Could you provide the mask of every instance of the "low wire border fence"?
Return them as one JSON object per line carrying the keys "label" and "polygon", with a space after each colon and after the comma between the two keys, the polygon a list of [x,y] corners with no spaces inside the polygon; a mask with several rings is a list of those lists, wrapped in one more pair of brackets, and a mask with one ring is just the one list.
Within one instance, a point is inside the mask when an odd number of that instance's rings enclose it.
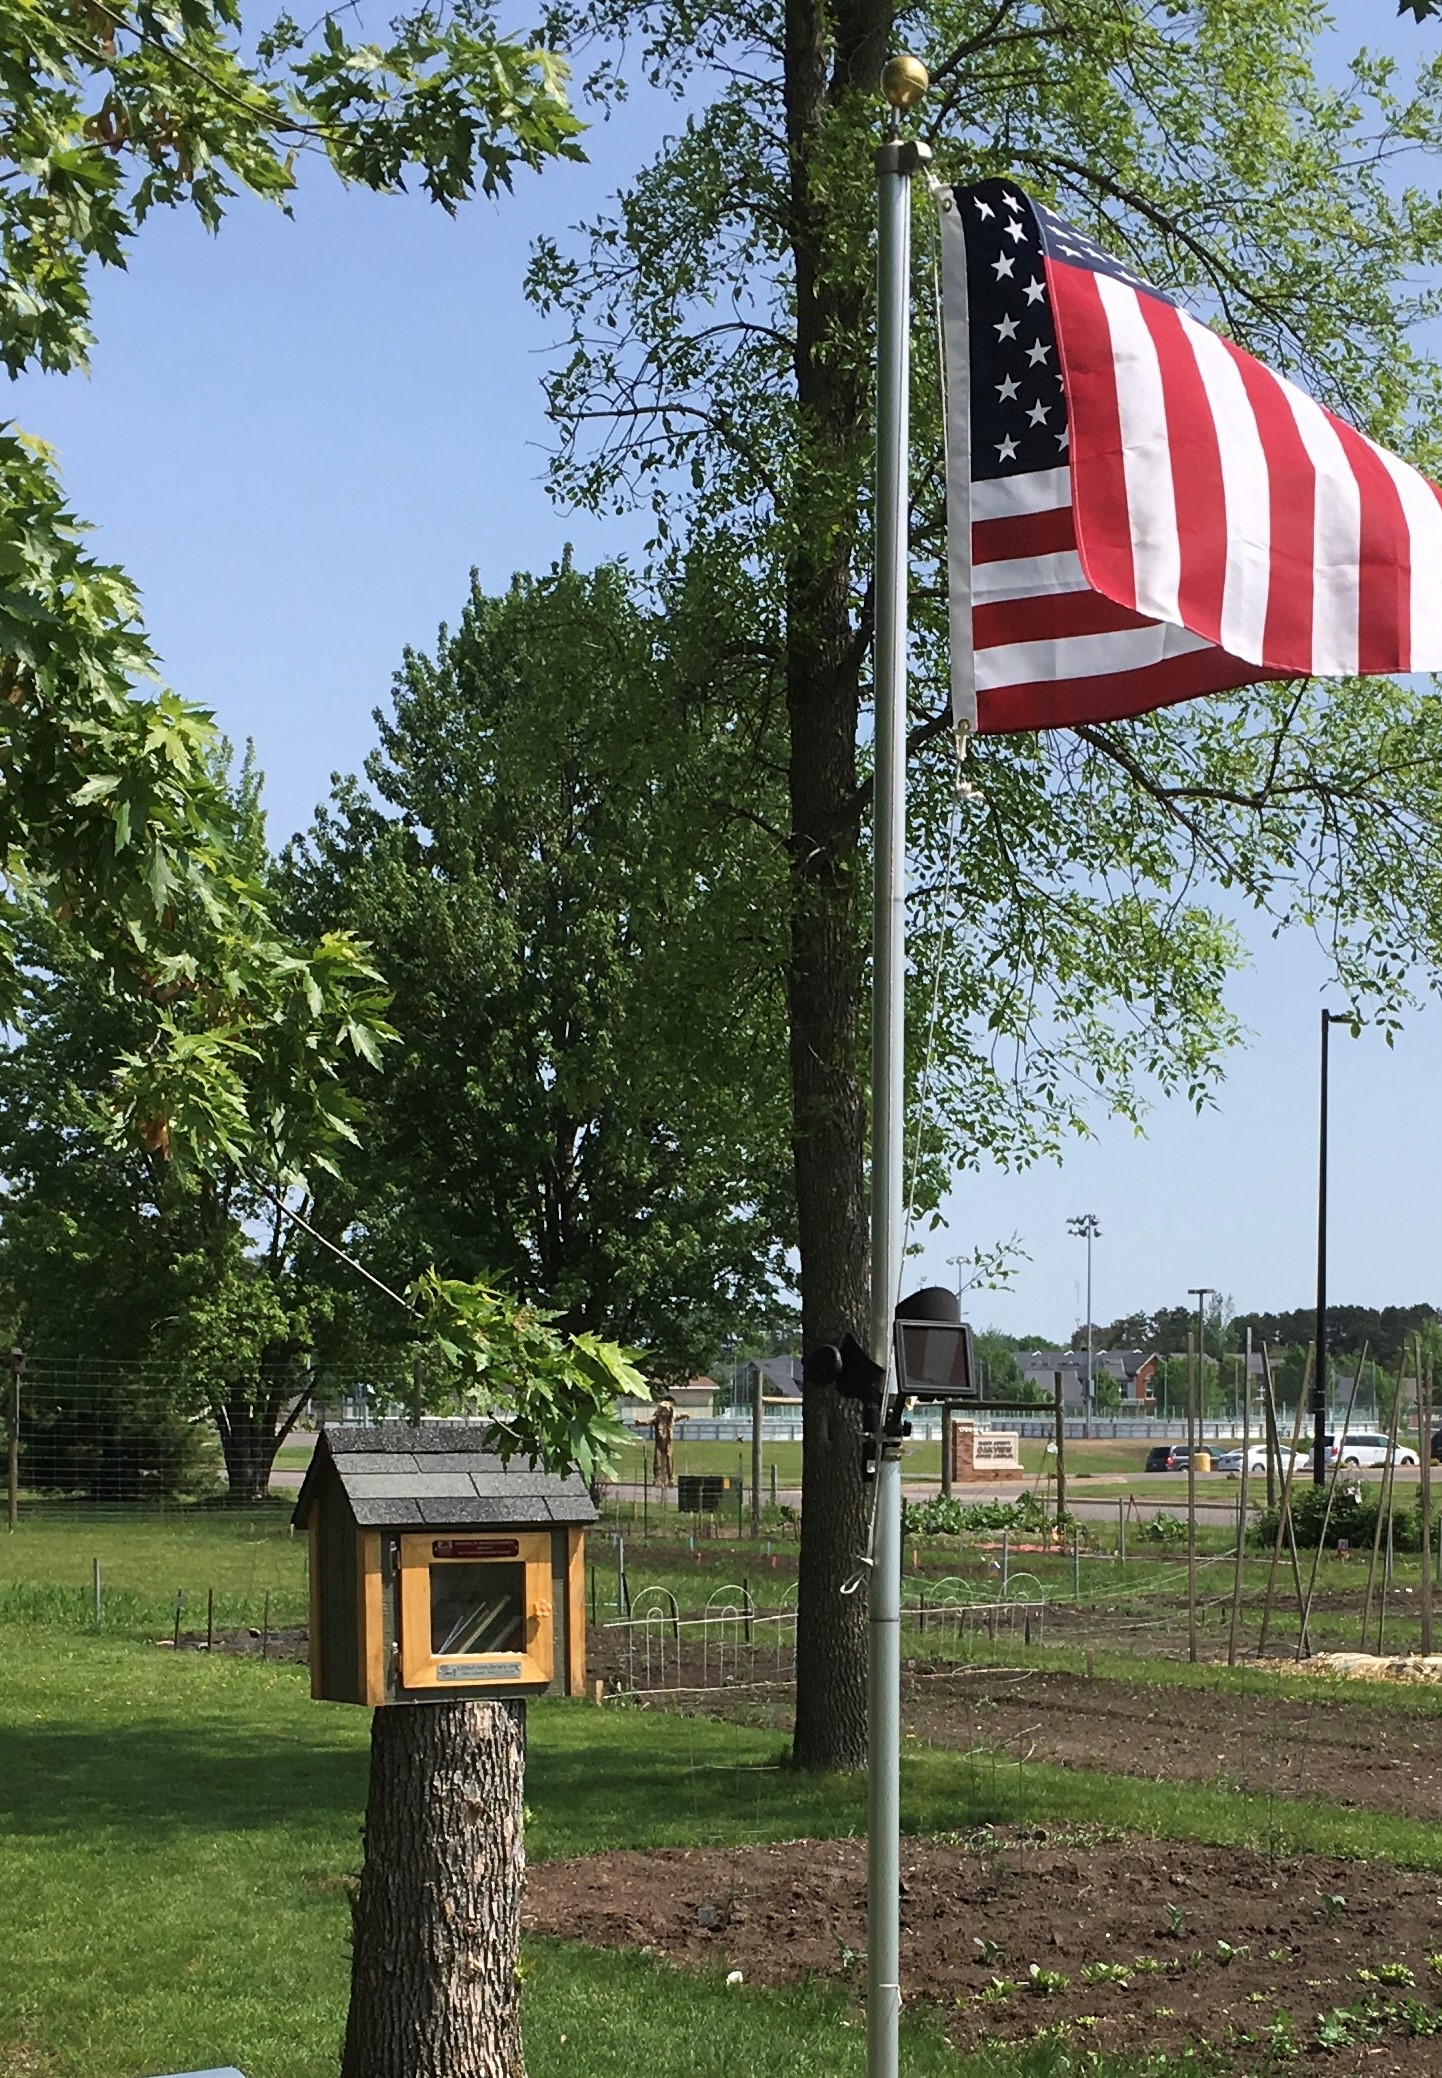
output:
{"label": "low wire border fence", "polygon": [[[599,1623],[609,1684],[622,1696],[694,1695],[789,1686],[794,1681],[796,1660],[796,1588],[789,1588],[780,1605],[758,1605],[747,1584],[736,1582],[713,1589],[700,1613],[683,1613],[674,1591],[658,1584],[640,1589],[626,1614]],[[1012,1639],[1025,1644],[1044,1643],[1048,1589],[1034,1574],[1012,1573],[1004,1588],[954,1577],[904,1584],[902,1624],[921,1644],[949,1645],[964,1657],[972,1642]]]}

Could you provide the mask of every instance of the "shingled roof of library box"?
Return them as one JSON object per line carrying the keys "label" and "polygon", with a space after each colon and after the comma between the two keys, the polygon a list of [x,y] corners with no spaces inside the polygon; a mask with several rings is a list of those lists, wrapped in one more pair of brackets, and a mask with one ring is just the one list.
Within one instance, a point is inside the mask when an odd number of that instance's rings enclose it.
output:
{"label": "shingled roof of library box", "polygon": [[[495,1430],[486,1422],[430,1420],[326,1427],[320,1434],[295,1507],[293,1523],[309,1533],[312,1693],[321,1698],[371,1704],[433,1700],[440,1694],[518,1695],[584,1691],[584,1530],[598,1515],[584,1479],[534,1469],[517,1457],[505,1463],[495,1450]],[[500,1630],[485,1643],[449,1644],[444,1615],[465,1614],[468,1592],[477,1612],[493,1588]]]}

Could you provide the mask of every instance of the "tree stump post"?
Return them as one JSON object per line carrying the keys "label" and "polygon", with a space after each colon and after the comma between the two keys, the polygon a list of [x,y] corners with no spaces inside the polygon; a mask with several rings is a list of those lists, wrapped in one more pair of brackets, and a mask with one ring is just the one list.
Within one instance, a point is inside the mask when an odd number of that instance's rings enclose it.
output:
{"label": "tree stump post", "polygon": [[455,1701],[377,1709],[374,1714],[363,1873],[355,1907],[351,1997],[341,2078],[524,2078],[518,1963],[523,1875],[524,1701]]}

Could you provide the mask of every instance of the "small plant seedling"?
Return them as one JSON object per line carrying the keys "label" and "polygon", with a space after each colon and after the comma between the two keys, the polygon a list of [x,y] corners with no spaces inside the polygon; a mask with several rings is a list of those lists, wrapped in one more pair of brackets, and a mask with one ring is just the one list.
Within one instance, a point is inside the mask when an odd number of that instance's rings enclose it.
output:
{"label": "small plant seedling", "polygon": [[1130,1984],[1132,1972],[1131,1966],[1121,1961],[1099,1961],[1084,1965],[1080,1972],[1081,1981],[1088,1986],[1113,1983],[1126,1987]]}
{"label": "small plant seedling", "polygon": [[1003,1944],[977,1935],[973,1940],[973,1945],[978,1952],[978,1960],[985,1965],[990,1966],[1005,1960],[1006,1951]]}
{"label": "small plant seedling", "polygon": [[838,1935],[833,1931],[832,1937],[838,1952],[838,1956],[843,1970],[849,1972],[865,1961],[865,1955],[854,1950]]}
{"label": "small plant seedling", "polygon": [[1181,1938],[1186,1933],[1186,1920],[1184,1915],[1174,1903],[1168,1902],[1165,1907],[1168,1934],[1175,1938]]}
{"label": "small plant seedling", "polygon": [[1021,1988],[1019,1981],[1006,1979],[1001,1977],[993,1977],[984,1991],[978,1996],[987,2003],[1001,2003]]}
{"label": "small plant seedling", "polygon": [[1415,1985],[1415,1975],[1409,1966],[1403,1962],[1397,1961],[1380,1964],[1375,1972],[1377,1981],[1383,1984],[1411,1987]]}
{"label": "small plant seedling", "polygon": [[1324,2049],[1336,2049],[1348,2046],[1352,2040],[1352,2017],[1348,2009],[1339,2008],[1318,2016],[1315,2031],[1315,2040],[1318,2047]]}
{"label": "small plant seedling", "polygon": [[1147,1956],[1142,1956],[1134,1959],[1130,1966],[1131,1971],[1136,1974],[1150,1975],[1160,1973],[1164,1966],[1158,1959]]}
{"label": "small plant seedling", "polygon": [[1318,1892],[1324,1917],[1327,1924],[1333,1924],[1346,1907],[1346,1897],[1340,1894],[1327,1894]]}
{"label": "small plant seedling", "polygon": [[1070,1988],[1070,1979],[1062,1973],[1045,1969],[1034,1963],[1029,1966],[1030,1989],[1038,1996],[1050,1996],[1064,1992]]}
{"label": "small plant seedling", "polygon": [[1442,1973],[1442,1951],[1435,1951],[1427,1955],[1425,1959],[1427,1967],[1435,1973]]}
{"label": "small plant seedling", "polygon": [[1289,1961],[1289,1951],[1284,1948],[1272,1948],[1267,1951],[1266,1960],[1274,1964],[1280,1964]]}
{"label": "small plant seedling", "polygon": [[1228,1965],[1238,1957],[1245,1959],[1249,1953],[1248,1947],[1231,1944],[1222,1938],[1216,1943],[1215,1958],[1218,1963],[1224,1966]]}
{"label": "small plant seedling", "polygon": [[1299,2053],[1290,2017],[1285,2010],[1279,2010],[1271,2022],[1262,2032],[1271,2060],[1282,2061],[1295,2059]]}

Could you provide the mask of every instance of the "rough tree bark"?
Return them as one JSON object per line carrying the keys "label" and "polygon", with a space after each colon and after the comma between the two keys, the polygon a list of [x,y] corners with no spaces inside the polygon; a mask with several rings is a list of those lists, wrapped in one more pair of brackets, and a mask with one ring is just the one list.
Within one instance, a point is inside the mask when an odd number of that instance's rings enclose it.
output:
{"label": "rough tree bark", "polygon": [[456,1701],[376,1709],[374,1716],[363,1872],[355,1908],[351,1997],[341,2078],[524,2078],[518,1967],[523,1873],[524,1703]]}
{"label": "rough tree bark", "polygon": [[[785,90],[796,311],[795,373],[799,411],[797,485],[787,583],[786,638],[792,901],[788,986],[794,1156],[805,1346],[838,1342],[847,1330],[867,1339],[869,1241],[864,1166],[865,1116],[860,1067],[864,965],[858,874],[857,731],[867,633],[853,622],[857,494],[869,440],[870,386],[852,348],[869,323],[864,289],[826,262],[834,243],[826,178],[816,172],[824,128],[834,103],[873,89],[888,51],[893,9],[868,0],[828,7],[823,0],[787,0]],[[808,1388],[803,1410],[804,1489],[798,1605],[795,1761],[813,1769],[860,1766],[866,1755],[866,1612],[863,1598],[839,1593],[864,1539],[865,1506],[857,1408],[828,1387]]]}
{"label": "rough tree bark", "polygon": [[251,1378],[234,1383],[214,1411],[227,1476],[227,1502],[233,1506],[261,1505],[267,1500],[271,1473],[278,1450],[286,1440],[307,1397],[304,1392],[292,1402],[291,1392],[258,1387]]}

